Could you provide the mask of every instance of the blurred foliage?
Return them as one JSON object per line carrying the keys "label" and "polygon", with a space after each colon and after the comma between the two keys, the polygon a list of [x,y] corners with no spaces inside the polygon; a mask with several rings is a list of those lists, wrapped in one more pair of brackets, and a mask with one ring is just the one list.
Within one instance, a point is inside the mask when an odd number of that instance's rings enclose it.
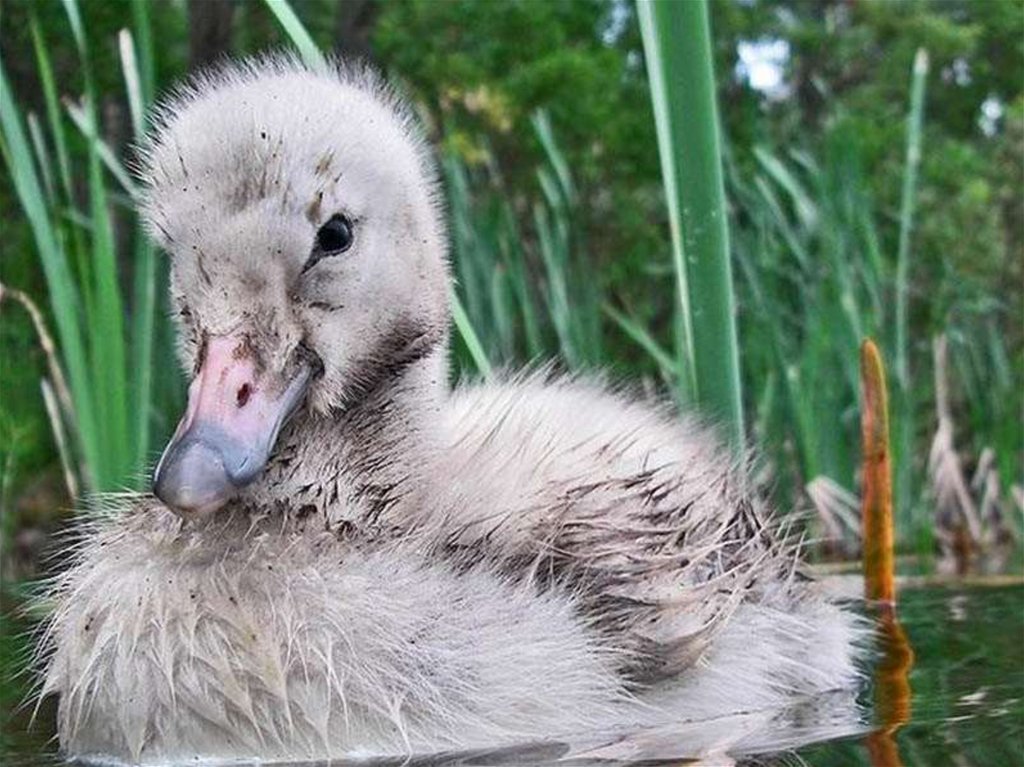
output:
{"label": "blurred foliage", "polygon": [[389,5],[382,14],[373,38],[379,60],[402,80],[425,109],[449,146],[459,151],[470,165],[494,157],[509,195],[520,208],[536,193],[535,167],[543,160],[543,150],[529,128],[529,115],[542,106],[548,111],[583,200],[581,223],[593,240],[593,256],[602,279],[629,295],[644,294],[639,272],[655,257],[668,261],[668,252],[655,133],[636,19],[629,3],[588,0],[545,3],[439,3],[416,0]]}
{"label": "blurred foliage", "polygon": [[[877,226],[880,295],[864,303],[867,314],[891,306],[910,66],[920,46],[931,55],[917,214],[911,248],[911,358],[922,431],[931,421],[930,347],[933,334],[948,331],[959,379],[954,383],[960,444],[975,456],[984,445],[996,444],[1007,479],[1019,479],[1022,456],[1018,383],[1024,378],[1024,209],[1024,14],[1018,0],[919,0],[899,3],[838,0],[715,0],[711,12],[721,113],[733,178],[749,180],[764,171],[755,149],[803,169],[798,158],[813,158],[823,173],[804,178],[858,184],[857,195]],[[537,207],[545,201],[538,173],[550,160],[530,118],[542,107],[575,183],[569,278],[586,282],[590,307],[604,301],[620,309],[665,350],[673,347],[674,300],[668,234],[655,135],[635,10],[629,0],[572,0],[484,2],[473,0],[292,0],[294,9],[322,48],[363,49],[413,98],[442,154],[465,167],[469,210],[500,210],[503,230],[520,235],[525,256],[515,289],[541,303],[550,269]],[[25,317],[5,306],[0,324],[0,451],[14,452],[18,483],[55,458],[37,387],[43,364]],[[824,321],[812,328],[795,322],[806,304],[827,307],[831,288],[798,296],[798,281],[782,276],[770,303],[759,309],[749,281],[741,280],[739,295],[744,371],[761,385],[746,387],[749,413],[773,409],[767,366],[762,312],[778,315],[794,360],[825,360],[813,369],[821,377],[849,339]],[[0,5],[0,51],[20,105],[44,112],[28,21],[31,12],[44,28],[62,94],[77,96],[84,87],[65,13],[60,0],[7,0]],[[129,136],[115,33],[131,23],[128,0],[88,0],[81,4],[105,134],[117,151],[128,152]],[[186,74],[192,60],[215,58],[217,50],[196,56],[195,21],[217,3],[212,0],[154,0],[149,8],[156,37],[154,70],[161,89]],[[0,279],[42,299],[45,289],[29,233],[0,166]],[[817,379],[802,382],[811,397],[804,416],[823,438],[800,448],[783,411],[768,414],[780,452],[801,450],[827,463],[851,446],[826,443],[836,421],[853,425],[850,400],[820,393]],[[225,49],[236,56],[285,44],[283,34],[262,2],[233,0]],[[602,349],[600,363],[619,372],[656,378],[660,368],[622,324],[605,318],[593,347]],[[785,40],[789,50],[779,93],[754,90],[737,65],[739,44]],[[816,261],[807,285],[826,285],[834,260],[825,231],[806,231]],[[749,255],[760,249],[736,185],[732,185],[734,240]],[[857,271],[867,257],[856,237],[841,253]],[[785,199],[772,236],[783,237],[783,220],[794,215],[793,201]],[[507,342],[511,354],[523,358],[540,346]],[[821,186],[818,204],[840,199],[835,188]],[[81,137],[70,131],[71,152],[83,152]],[[984,102],[1002,113],[982,122]],[[805,476],[784,479],[781,485],[799,488]],[[994,396],[985,381],[1008,381]],[[785,242],[768,252],[786,254]]]}

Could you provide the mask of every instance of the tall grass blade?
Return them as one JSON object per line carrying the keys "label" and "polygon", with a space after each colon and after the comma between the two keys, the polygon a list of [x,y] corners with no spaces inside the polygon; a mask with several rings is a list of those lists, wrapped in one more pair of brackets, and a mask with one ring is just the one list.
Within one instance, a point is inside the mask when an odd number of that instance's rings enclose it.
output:
{"label": "tall grass blade", "polygon": [[137,186],[124,166],[104,139],[97,134],[97,126],[93,123],[87,107],[68,101],[65,105],[69,116],[74,124],[94,149],[102,163],[124,191],[134,200],[138,200],[140,195]]}
{"label": "tall grass blade", "polygon": [[568,163],[558,147],[551,124],[549,113],[545,110],[538,110],[531,115],[531,123],[537,136],[541,143],[547,159],[557,175],[559,186],[562,191],[567,204],[571,204],[575,199],[576,193]]}
{"label": "tall grass blade", "polygon": [[94,416],[91,410],[92,384],[84,342],[78,319],[80,300],[68,262],[51,222],[42,188],[32,160],[32,154],[21,123],[19,111],[12,94],[4,67],[0,61],[0,128],[6,150],[4,154],[13,187],[32,232],[47,283],[50,300],[78,417],[76,423],[83,462],[88,473],[100,458]]}
{"label": "tall grass blade", "polygon": [[[57,155],[57,162],[63,197],[50,212],[53,217],[61,216],[70,220],[77,219],[78,213],[74,208],[75,202],[72,178],[72,170],[63,116],[48,48],[40,30],[35,13],[30,12],[30,24],[38,72],[41,80],[50,132]],[[78,281],[77,290],[82,304],[76,310],[82,313],[82,320],[87,322],[94,304],[91,278],[92,268],[85,233],[89,227],[76,225],[68,227],[66,234],[60,221],[56,221],[54,227],[56,236],[62,247],[66,249],[77,270]]]}
{"label": "tall grass blade", "polygon": [[545,269],[547,306],[559,343],[559,349],[569,368],[579,368],[583,361],[583,355],[577,344],[577,338],[573,331],[573,309],[570,302],[567,281],[567,260],[566,243],[559,230],[557,224],[552,222],[552,210],[539,202],[533,206],[533,217],[538,239],[538,245]]}
{"label": "tall grass blade", "polygon": [[[135,231],[131,345],[132,368],[137,374],[133,389],[133,428],[135,451],[133,462],[136,472],[141,472],[147,464],[150,441],[151,406],[153,399],[153,339],[155,328],[156,284],[157,280],[155,248],[149,238],[141,231]],[[120,55],[135,142],[140,142],[144,136],[144,118],[148,95],[143,89],[143,77],[132,34],[127,30],[121,30],[118,37]],[[144,8],[136,16],[136,29],[148,29],[148,16]],[[143,33],[140,39],[147,37],[148,33]]]}
{"label": "tall grass blade", "polygon": [[517,302],[524,332],[526,355],[528,359],[535,359],[541,356],[544,348],[538,313],[531,290],[531,283],[526,269],[522,235],[517,224],[514,212],[507,200],[502,199],[499,209],[500,240],[503,245],[503,256],[510,275],[511,286]]}
{"label": "tall grass blade", "polygon": [[86,50],[86,38],[77,0],[62,0],[66,14],[70,24],[75,42],[80,54]]}
{"label": "tall grass blade", "polygon": [[605,313],[654,360],[664,374],[671,377],[676,374],[678,367],[671,354],[663,348],[641,323],[617,310],[613,306],[606,304],[603,308]]}
{"label": "tall grass blade", "polygon": [[29,113],[28,118],[28,126],[36,161],[42,176],[43,187],[47,201],[51,208],[56,208],[56,196],[53,178],[52,165],[38,118],[34,113]]}
{"label": "tall grass blade", "polygon": [[132,126],[133,137],[137,140],[143,138],[144,112],[145,108],[141,77],[134,41],[131,32],[123,28],[118,34],[118,47],[122,71],[125,83],[125,90],[129,107],[129,114]]}
{"label": "tall grass blade", "polygon": [[[130,401],[127,388],[125,347],[124,308],[118,278],[118,267],[106,186],[98,139],[87,142],[89,211],[92,224],[91,237],[95,303],[90,321],[89,347],[93,378],[99,384],[94,391],[93,405],[99,427],[98,440],[103,450],[104,461],[96,466],[98,488],[109,489],[121,488],[132,480],[132,440],[128,430]],[[81,23],[77,0],[65,0],[64,5],[76,37],[84,82],[83,110],[85,130],[95,137],[99,137],[97,95],[92,76],[89,52]]]}
{"label": "tall grass blade", "polygon": [[655,119],[663,181],[668,205],[674,272],[679,309],[677,313],[679,334],[677,342],[679,352],[677,381],[679,400],[684,403],[692,402],[697,398],[692,320],[693,318],[683,242],[681,207],[674,202],[680,200],[679,178],[673,144],[673,121],[667,96],[669,85],[666,80],[669,65],[661,51],[655,3],[651,0],[637,0],[637,10],[643,41],[649,86],[652,94],[652,106]]}
{"label": "tall grass blade", "polygon": [[917,530],[917,547],[924,556],[933,549],[931,530],[925,510],[913,504],[914,418],[915,403],[910,356],[908,329],[910,250],[919,166],[920,167],[925,89],[929,65],[927,51],[919,49],[914,58],[907,129],[906,157],[901,196],[900,221],[896,271],[895,349],[897,390],[896,406],[896,495],[899,508],[911,515],[911,522]]}
{"label": "tall grass blade", "polygon": [[571,369],[599,366],[603,360],[602,341],[601,283],[599,279],[578,279],[573,276],[586,266],[581,230],[574,225],[577,196],[569,165],[557,144],[548,114],[542,110],[533,115],[531,121],[539,141],[544,149],[546,162],[536,173],[543,200],[533,204],[533,217],[539,250],[545,270],[548,311],[559,342],[559,352]]}
{"label": "tall grass blade", "polygon": [[147,105],[152,103],[155,93],[155,51],[153,46],[151,25],[149,19],[150,0],[132,0],[132,14],[138,53],[139,88],[142,104]]}
{"label": "tall grass blade", "polygon": [[806,230],[814,229],[818,220],[818,214],[817,207],[806,190],[797,178],[786,166],[782,161],[763,147],[755,147],[754,155],[759,164],[777,184],[787,192],[793,202],[801,227]]}
{"label": "tall grass blade", "polygon": [[306,64],[315,68],[323,68],[327,61],[308,32],[291,7],[287,0],[265,0],[265,4],[274,15],[295,46],[303,60]]}
{"label": "tall grass blade", "polygon": [[450,297],[454,323],[478,371],[485,377],[492,377],[493,370],[486,353],[468,318],[462,305],[451,288]]}
{"label": "tall grass blade", "polygon": [[691,380],[698,405],[721,422],[735,447],[743,443],[744,433],[734,301],[718,120],[707,2],[701,1],[637,0],[659,140],[659,146],[672,227],[674,257],[681,310],[689,315],[691,362],[684,374]]}
{"label": "tall grass blade", "polygon": [[921,155],[921,144],[925,88],[929,66],[928,53],[923,49],[918,49],[914,59],[911,90],[910,108],[907,123],[907,145],[901,197],[899,236],[897,258],[896,289],[896,369],[901,385],[905,387],[909,385],[908,318],[908,286],[910,246],[916,197],[917,181]]}
{"label": "tall grass blade", "polygon": [[72,194],[70,162],[65,135],[61,121],[61,112],[51,62],[34,13],[30,17],[30,28],[40,77],[43,87],[43,92],[50,129],[56,150],[60,177],[66,200],[70,200]]}

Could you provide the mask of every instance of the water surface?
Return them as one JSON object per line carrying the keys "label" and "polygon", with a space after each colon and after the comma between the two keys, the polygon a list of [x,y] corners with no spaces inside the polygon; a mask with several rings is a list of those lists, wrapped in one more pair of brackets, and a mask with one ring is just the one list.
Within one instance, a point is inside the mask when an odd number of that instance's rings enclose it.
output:
{"label": "water surface", "polygon": [[[843,695],[799,701],[784,710],[743,712],[727,717],[641,732],[604,733],[556,742],[525,744],[517,747],[401,759],[348,762],[361,765],[409,765],[413,767],[529,765],[626,765],[691,764],[819,765],[823,767],[877,766],[970,767],[1024,765],[1024,585],[995,587],[932,587],[903,591],[898,619],[907,641],[905,646],[890,633],[881,653],[865,671],[871,680],[856,699]],[[35,726],[27,729],[27,711],[12,712],[12,700],[21,693],[8,681],[1,689],[0,764],[9,767],[51,767],[62,764],[52,740],[52,711],[44,708]],[[9,629],[0,639],[0,657],[5,671],[18,665],[18,640]],[[911,648],[914,662],[907,669],[906,644]],[[645,753],[642,762],[632,756]]]}

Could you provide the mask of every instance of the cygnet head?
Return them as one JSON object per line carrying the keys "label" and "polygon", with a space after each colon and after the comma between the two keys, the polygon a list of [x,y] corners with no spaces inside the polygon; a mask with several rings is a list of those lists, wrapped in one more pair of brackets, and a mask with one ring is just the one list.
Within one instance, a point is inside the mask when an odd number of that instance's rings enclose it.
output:
{"label": "cygnet head", "polygon": [[185,516],[201,515],[219,507],[262,471],[284,421],[301,405],[320,413],[349,407],[413,363],[445,348],[448,322],[446,244],[429,155],[407,112],[375,77],[364,70],[327,67],[316,72],[290,60],[276,59],[236,67],[196,80],[160,110],[140,168],[146,188],[145,219],[171,259],[171,291],[182,362],[191,379],[187,409],[154,474],[154,491],[166,504]]}

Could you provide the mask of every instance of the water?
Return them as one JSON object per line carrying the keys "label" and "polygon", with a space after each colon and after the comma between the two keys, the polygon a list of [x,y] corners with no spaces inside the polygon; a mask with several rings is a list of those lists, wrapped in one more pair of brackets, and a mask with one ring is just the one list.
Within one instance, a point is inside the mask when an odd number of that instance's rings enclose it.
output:
{"label": "water", "polygon": [[[1024,587],[1018,585],[993,588],[934,588],[904,592],[899,615],[916,658],[909,674],[909,722],[895,732],[893,739],[899,761],[871,761],[863,739],[805,746],[797,751],[808,764],[825,766],[886,764],[927,767],[1006,766],[1024,765]],[[864,697],[871,702],[873,689]]]}
{"label": "water", "polygon": [[[462,766],[535,765],[771,764],[788,765],[898,767],[1024,766],[1024,584],[996,587],[936,587],[907,590],[902,595],[899,617],[907,642],[901,642],[895,626],[889,631],[884,654],[866,671],[871,678],[855,704],[847,698],[809,700],[784,711],[748,712],[717,720],[691,723],[664,730],[599,737],[611,746],[594,752],[595,738],[582,737],[571,743],[532,743],[517,747],[401,760],[358,762],[363,765]],[[6,767],[50,767],[63,763],[52,742],[52,711],[43,710],[37,725],[26,733],[26,713],[8,714],[15,692],[9,684],[0,691],[4,727],[0,732],[0,763]],[[664,756],[664,760],[628,761],[636,742]],[[6,671],[15,662],[11,657],[12,636],[0,637],[0,657]],[[912,649],[913,663],[906,674],[907,646]]]}

